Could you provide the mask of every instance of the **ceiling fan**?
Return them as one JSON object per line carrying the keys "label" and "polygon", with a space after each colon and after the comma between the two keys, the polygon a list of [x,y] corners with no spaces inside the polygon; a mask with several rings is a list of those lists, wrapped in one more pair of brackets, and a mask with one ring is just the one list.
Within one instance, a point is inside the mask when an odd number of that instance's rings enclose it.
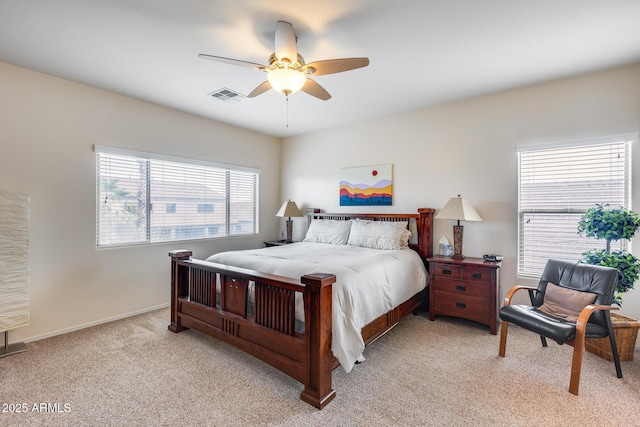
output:
{"label": "ceiling fan", "polygon": [[309,77],[338,73],[364,67],[369,65],[369,58],[345,58],[316,61],[306,64],[303,57],[297,51],[297,39],[291,23],[283,21],[277,21],[275,36],[275,51],[269,57],[269,66],[246,61],[205,54],[198,54],[200,58],[256,69],[267,73],[267,80],[254,89],[247,97],[252,98],[262,94],[271,89],[281,92],[287,96],[300,90],[322,100],[327,100],[332,97],[323,87]]}

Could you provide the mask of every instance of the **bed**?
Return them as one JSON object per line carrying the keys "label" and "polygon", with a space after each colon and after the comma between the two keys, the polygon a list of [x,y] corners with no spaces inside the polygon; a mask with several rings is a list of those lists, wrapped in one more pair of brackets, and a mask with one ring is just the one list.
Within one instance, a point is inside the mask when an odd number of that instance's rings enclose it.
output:
{"label": "bed", "polygon": [[[309,210],[310,225],[304,242],[255,250],[219,253],[204,260],[193,259],[189,250],[171,250],[171,331],[178,332],[190,328],[222,340],[262,360],[303,384],[302,400],[321,409],[335,397],[331,379],[333,369],[341,365],[348,373],[357,360],[362,360],[362,350],[422,304],[425,298],[426,273],[424,260],[432,255],[433,240],[432,233],[434,209],[422,208],[413,214],[330,214]],[[338,233],[333,233],[333,227],[351,230],[346,242]],[[398,228],[404,229],[398,246]],[[368,303],[359,303],[363,294],[368,298]],[[381,232],[381,237],[371,236],[372,231]],[[381,281],[381,287],[372,287],[375,281]],[[298,261],[290,260],[293,253]]]}

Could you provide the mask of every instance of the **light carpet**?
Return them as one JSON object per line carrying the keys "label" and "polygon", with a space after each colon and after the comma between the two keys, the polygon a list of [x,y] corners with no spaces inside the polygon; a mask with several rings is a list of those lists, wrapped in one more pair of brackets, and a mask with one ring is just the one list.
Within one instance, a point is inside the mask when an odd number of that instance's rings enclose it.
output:
{"label": "light carpet", "polygon": [[321,412],[298,399],[303,385],[258,360],[214,339],[193,331],[174,334],[167,330],[169,310],[164,309],[27,344],[27,352],[0,359],[0,426],[236,426],[310,426],[640,426],[640,356],[636,350],[635,361],[622,363],[624,379],[617,379],[613,363],[585,352],[579,397],[567,393],[572,348],[551,343],[547,349],[541,347],[538,336],[515,327],[510,328],[506,359],[498,357],[498,336],[490,335],[486,326],[440,316],[433,323],[423,314],[406,318],[394,329],[365,350],[366,360],[347,375],[340,367],[333,372],[333,386],[338,396]]}

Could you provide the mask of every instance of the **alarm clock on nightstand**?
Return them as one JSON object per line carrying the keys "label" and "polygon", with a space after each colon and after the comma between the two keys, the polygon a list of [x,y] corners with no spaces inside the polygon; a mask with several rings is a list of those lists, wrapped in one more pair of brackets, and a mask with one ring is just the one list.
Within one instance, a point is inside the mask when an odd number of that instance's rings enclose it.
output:
{"label": "alarm clock on nightstand", "polygon": [[491,254],[486,254],[482,256],[485,261],[494,262],[498,262],[503,260],[503,256],[499,255]]}

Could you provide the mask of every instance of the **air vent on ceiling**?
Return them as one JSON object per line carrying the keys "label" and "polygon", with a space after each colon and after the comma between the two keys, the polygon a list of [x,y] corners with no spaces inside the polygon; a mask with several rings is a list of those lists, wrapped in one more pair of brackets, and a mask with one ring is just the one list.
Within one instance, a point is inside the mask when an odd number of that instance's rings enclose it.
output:
{"label": "air vent on ceiling", "polygon": [[239,102],[246,97],[246,96],[227,88],[223,88],[208,94],[211,96],[222,101],[230,103],[235,103]]}

